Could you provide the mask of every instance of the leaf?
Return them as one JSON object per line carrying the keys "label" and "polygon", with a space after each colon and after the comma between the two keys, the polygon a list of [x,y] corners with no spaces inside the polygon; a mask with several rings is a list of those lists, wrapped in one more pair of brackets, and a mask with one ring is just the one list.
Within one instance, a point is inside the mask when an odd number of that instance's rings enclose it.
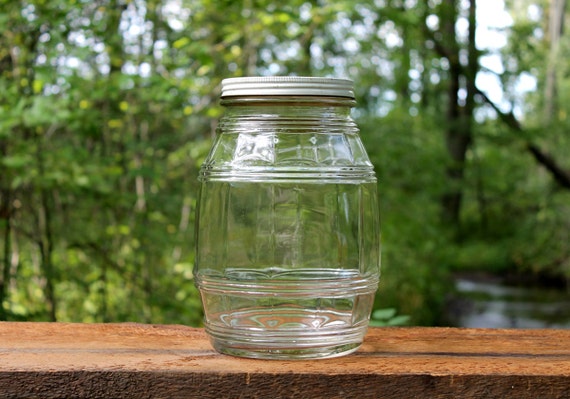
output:
{"label": "leaf", "polygon": [[369,325],[371,327],[383,327],[387,326],[386,322],[377,320],[370,320]]}
{"label": "leaf", "polygon": [[173,42],[172,46],[176,49],[180,49],[180,48],[184,47],[190,43],[190,39],[187,37],[183,37]]}
{"label": "leaf", "polygon": [[7,156],[3,157],[1,161],[2,165],[8,168],[18,169],[26,166],[33,161],[32,157],[26,154],[21,154],[19,155]]}
{"label": "leaf", "polygon": [[405,325],[409,322],[410,318],[410,316],[406,315],[400,315],[395,317],[394,317],[387,321],[386,325],[389,326],[400,326]]}
{"label": "leaf", "polygon": [[35,79],[32,84],[33,90],[34,93],[37,94],[41,92],[44,86],[44,82],[42,80],[36,79]]}
{"label": "leaf", "polygon": [[372,315],[372,319],[379,320],[385,320],[390,319],[395,316],[397,312],[396,309],[392,308],[388,308],[384,309],[379,309],[374,311]]}

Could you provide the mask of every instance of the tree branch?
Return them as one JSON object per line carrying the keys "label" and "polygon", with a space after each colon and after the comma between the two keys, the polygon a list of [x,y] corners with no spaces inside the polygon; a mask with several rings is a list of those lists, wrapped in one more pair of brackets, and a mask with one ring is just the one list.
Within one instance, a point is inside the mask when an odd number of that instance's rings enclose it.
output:
{"label": "tree branch", "polygon": [[[570,189],[570,170],[563,168],[552,156],[541,149],[535,144],[526,139],[526,148],[538,163],[544,167],[552,176],[555,181],[562,187],[566,189]],[[485,93],[474,85],[475,94],[481,98],[488,105],[495,110],[501,121],[505,123],[508,127],[518,132],[524,132],[523,128],[512,112],[506,113],[501,110]],[[437,53],[441,56],[449,59],[449,54],[446,50],[436,38],[432,31],[426,28],[427,36],[435,43],[434,47]],[[463,69],[463,66],[459,66]]]}
{"label": "tree branch", "polygon": [[529,142],[526,147],[528,151],[532,154],[536,161],[545,167],[550,173],[556,182],[557,182],[563,187],[570,190],[570,171],[562,168],[550,154],[544,152],[537,146]]}
{"label": "tree branch", "polygon": [[[527,140],[526,144],[526,148],[538,163],[547,169],[557,183],[566,189],[570,189],[570,170],[565,169],[549,154],[545,152],[536,145]],[[486,94],[477,88],[476,87],[477,95],[480,96],[484,101],[484,102],[492,107],[498,115],[501,120],[509,127],[514,130],[520,132],[524,131],[523,128],[512,112],[506,113],[500,110],[496,104],[488,98]]]}

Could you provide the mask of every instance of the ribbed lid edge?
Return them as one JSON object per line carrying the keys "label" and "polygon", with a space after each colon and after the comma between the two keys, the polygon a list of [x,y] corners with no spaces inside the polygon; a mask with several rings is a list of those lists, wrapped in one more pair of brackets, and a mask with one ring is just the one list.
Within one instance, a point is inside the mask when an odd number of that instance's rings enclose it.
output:
{"label": "ribbed lid edge", "polygon": [[288,76],[273,76],[271,77],[250,77],[232,78],[224,79],[221,85],[222,89],[221,96],[223,98],[241,96],[287,95],[292,96],[329,96],[355,98],[353,80],[334,78],[306,77]]}

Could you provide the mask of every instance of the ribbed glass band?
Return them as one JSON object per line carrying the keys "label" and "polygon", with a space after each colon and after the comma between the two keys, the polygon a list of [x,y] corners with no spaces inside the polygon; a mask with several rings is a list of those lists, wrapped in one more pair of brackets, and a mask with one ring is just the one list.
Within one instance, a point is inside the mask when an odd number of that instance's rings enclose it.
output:
{"label": "ribbed glass band", "polygon": [[325,96],[355,98],[353,84],[351,80],[347,79],[331,78],[278,76],[280,77],[248,77],[223,79],[221,98],[243,96]]}
{"label": "ribbed glass band", "polygon": [[202,168],[197,180],[202,181],[247,182],[270,183],[339,184],[353,184],[376,183],[377,181],[374,171],[369,169],[346,168],[332,172],[324,171],[315,171],[312,167],[311,172],[300,170],[303,168],[291,168],[291,170],[287,170],[269,171],[260,171],[261,168],[248,168],[244,170],[234,171],[206,169]]}
{"label": "ribbed glass band", "polygon": [[[276,279],[265,282],[241,280],[233,280],[225,278],[211,278],[203,279],[199,274],[195,276],[195,281],[198,288],[204,291],[213,292],[232,292],[232,295],[266,296],[270,294],[278,292],[285,297],[309,297],[314,296],[332,298],[343,297],[360,294],[373,294],[378,288],[379,280],[378,276],[364,276],[340,287],[338,280],[333,279],[317,281],[313,279],[307,278],[303,280],[296,280],[293,288],[290,280],[280,280]],[[318,293],[315,292],[315,285],[318,285]]]}

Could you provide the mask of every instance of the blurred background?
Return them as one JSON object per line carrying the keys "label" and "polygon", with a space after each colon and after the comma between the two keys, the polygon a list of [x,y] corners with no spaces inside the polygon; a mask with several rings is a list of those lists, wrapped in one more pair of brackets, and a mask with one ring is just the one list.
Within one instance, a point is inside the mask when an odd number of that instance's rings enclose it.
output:
{"label": "blurred background", "polygon": [[223,111],[218,100],[222,78],[252,75],[303,75],[352,78],[355,82],[358,105],[353,114],[378,174],[381,199],[383,255],[382,275],[373,324],[446,325],[477,327],[570,327],[570,72],[569,7],[564,0],[519,1],[481,0],[288,0],[0,0],[0,320],[177,323],[200,326],[202,309],[192,277],[197,171],[210,146],[216,124]]}

